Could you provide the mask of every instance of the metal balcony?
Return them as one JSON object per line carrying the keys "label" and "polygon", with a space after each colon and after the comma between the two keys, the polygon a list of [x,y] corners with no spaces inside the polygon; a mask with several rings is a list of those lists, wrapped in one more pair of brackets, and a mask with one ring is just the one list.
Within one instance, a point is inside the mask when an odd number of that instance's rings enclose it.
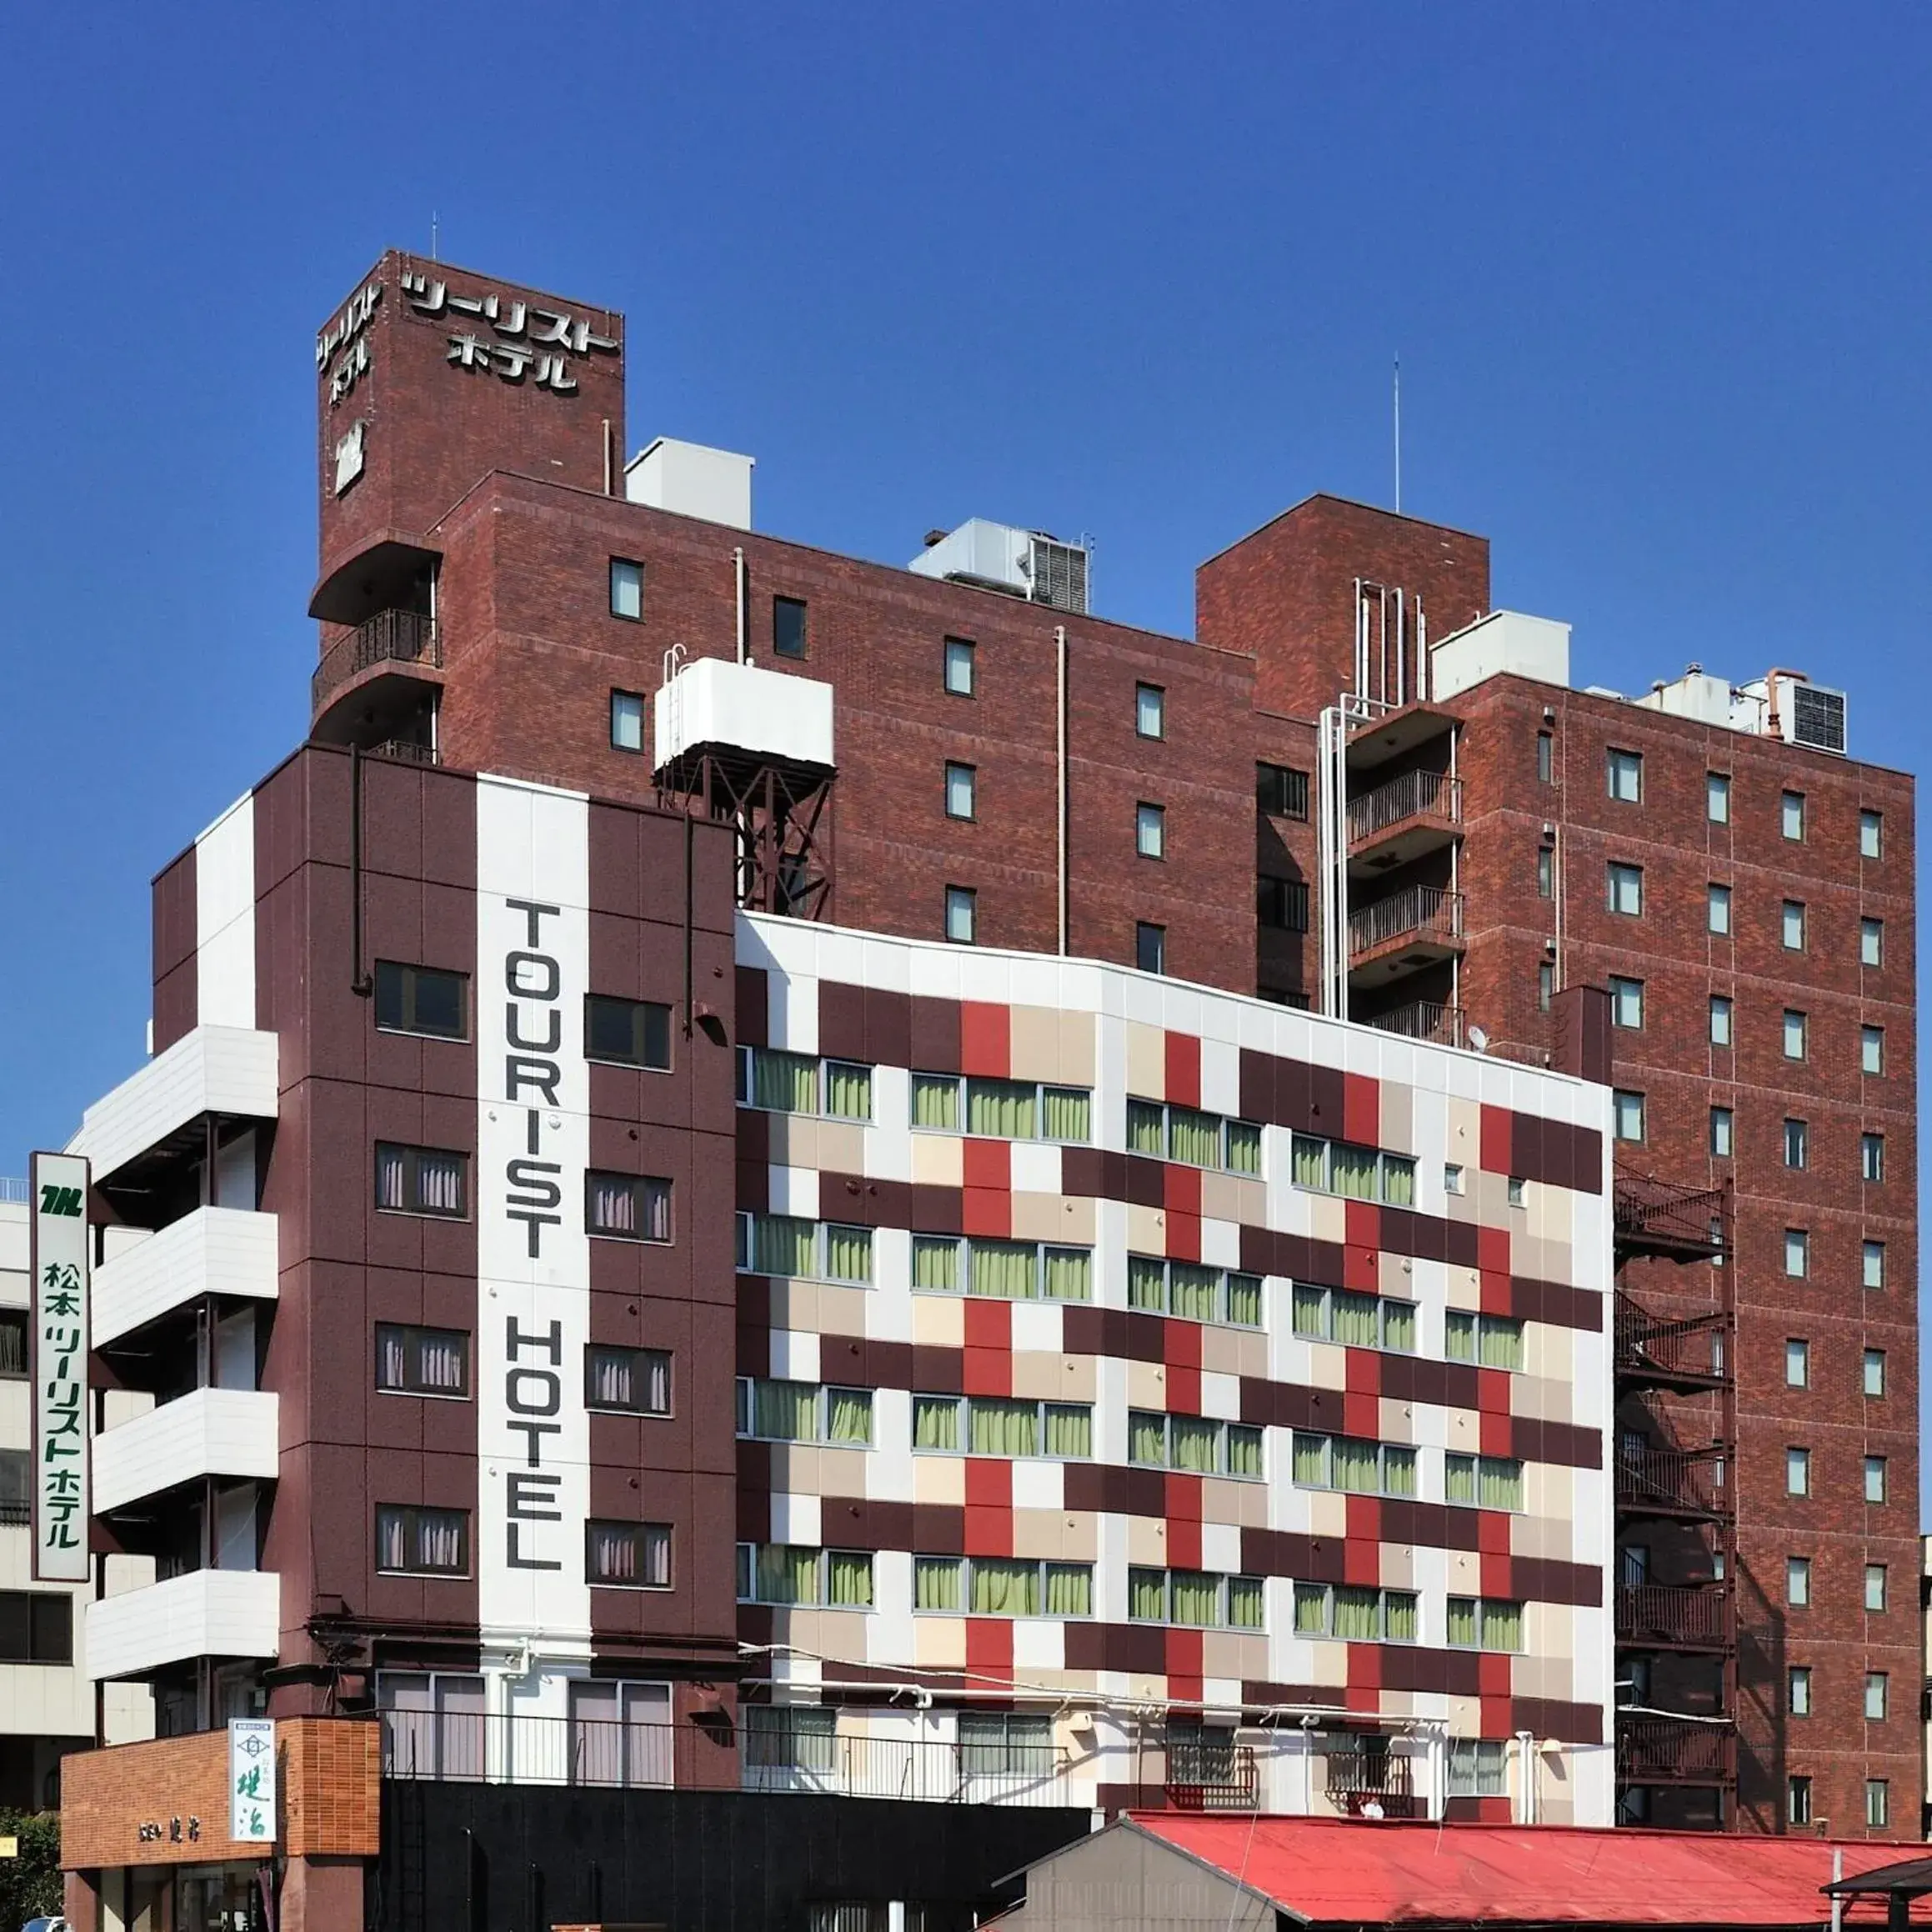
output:
{"label": "metal balcony", "polygon": [[1675,1586],[1644,1584],[1619,1587],[1614,1594],[1615,1641],[1620,1648],[1723,1651],[1734,1641],[1730,1619],[1731,1594],[1728,1585]]}
{"label": "metal balcony", "polygon": [[353,678],[376,667],[387,664],[441,669],[443,652],[435,619],[426,614],[398,608],[378,612],[328,649],[312,677],[312,712],[319,714],[333,694]]}
{"label": "metal balcony", "polygon": [[1627,1716],[1619,1712],[1616,1726],[1617,1777],[1624,1784],[1727,1786],[1735,1784],[1736,1734],[1729,1721],[1715,1722],[1648,1714]]}
{"label": "metal balcony", "polygon": [[1348,921],[1350,983],[1372,989],[1461,953],[1464,947],[1464,894],[1442,888],[1416,883],[1352,910]]}
{"label": "metal balcony", "polygon": [[1362,1023],[1371,1028],[1404,1038],[1457,1047],[1464,1044],[1465,1014],[1462,1007],[1425,1001],[1416,1001],[1364,1018]]}
{"label": "metal balcony", "polygon": [[1615,1505],[1623,1514],[1689,1520],[1712,1520],[1728,1516],[1733,1509],[1726,1474],[1729,1459],[1721,1444],[1695,1449],[1644,1449],[1619,1454],[1615,1460]]}
{"label": "metal balcony", "polygon": [[1725,1193],[1722,1187],[1695,1187],[1667,1181],[1619,1166],[1614,1171],[1613,1207],[1614,1246],[1618,1262],[1644,1255],[1687,1262],[1717,1259],[1726,1253],[1729,1244],[1725,1227]]}
{"label": "metal balcony", "polygon": [[1715,1391],[1727,1387],[1732,1380],[1727,1351],[1732,1318],[1722,1309],[1681,1318],[1669,1317],[1648,1309],[1619,1289],[1615,1298],[1615,1374],[1623,1384],[1686,1394]]}
{"label": "metal balcony", "polygon": [[1351,873],[1371,877],[1444,846],[1459,834],[1462,818],[1461,781],[1441,773],[1419,770],[1406,773],[1348,801],[1347,823]]}
{"label": "metal balcony", "polygon": [[1166,1746],[1167,1774],[1161,1794],[1169,1809],[1193,1812],[1255,1811],[1259,1807],[1259,1775],[1254,1752],[1249,1746],[1211,1741],[1184,1743],[1170,1737]]}
{"label": "metal balcony", "polygon": [[1332,1749],[1324,1754],[1326,1797],[1339,1813],[1359,1816],[1372,1802],[1387,1819],[1419,1818],[1424,1813],[1414,1792],[1414,1761],[1409,1755],[1387,1750]]}

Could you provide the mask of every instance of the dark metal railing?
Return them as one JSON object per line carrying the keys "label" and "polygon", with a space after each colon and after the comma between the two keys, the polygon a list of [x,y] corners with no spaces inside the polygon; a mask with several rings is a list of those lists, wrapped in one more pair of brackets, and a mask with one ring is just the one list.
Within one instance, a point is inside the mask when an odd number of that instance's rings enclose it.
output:
{"label": "dark metal railing", "polygon": [[1339,1811],[1359,1814],[1370,1801],[1379,1806],[1384,1816],[1394,1818],[1413,1815],[1415,1799],[1412,1757],[1389,1750],[1329,1749],[1324,1757],[1326,1796]]}
{"label": "dark metal railing", "polygon": [[1619,1289],[1615,1299],[1615,1357],[1618,1373],[1639,1380],[1649,1377],[1665,1385],[1677,1382],[1718,1385],[1728,1381],[1731,1374],[1726,1352],[1731,1319],[1720,1309],[1678,1319],[1654,1313]]}
{"label": "dark metal railing", "polygon": [[1166,1748],[1167,1771],[1161,1794],[1172,1809],[1195,1812],[1253,1811],[1259,1808],[1259,1774],[1254,1749],[1245,1745],[1169,1739]]}
{"label": "dark metal railing", "polygon": [[1429,1001],[1416,1001],[1365,1019],[1364,1024],[1371,1028],[1409,1039],[1459,1047],[1464,1041],[1464,1009]]}
{"label": "dark metal railing", "polygon": [[392,738],[368,748],[368,754],[422,765],[433,766],[439,763],[439,754],[435,748],[411,740]]}
{"label": "dark metal railing", "polygon": [[319,711],[332,692],[358,673],[383,662],[441,668],[443,661],[442,646],[435,619],[424,613],[393,609],[378,613],[327,650],[312,678],[312,710]]}
{"label": "dark metal railing", "polygon": [[1728,1723],[1701,1722],[1667,1717],[1619,1715],[1616,1725],[1616,1767],[1620,1780],[1644,1783],[1730,1784],[1735,1779],[1735,1732]]}
{"label": "dark metal railing", "polygon": [[1348,835],[1352,843],[1374,836],[1395,824],[1419,816],[1429,816],[1459,824],[1461,818],[1461,780],[1444,773],[1419,770],[1404,773],[1347,803]]}
{"label": "dark metal railing", "polygon": [[1728,1585],[1677,1586],[1641,1584],[1619,1587],[1615,1593],[1615,1637],[1619,1644],[1654,1643],[1661,1645],[1725,1646],[1729,1641],[1729,1593]]}
{"label": "dark metal railing", "polygon": [[1441,887],[1413,884],[1352,912],[1349,922],[1350,956],[1370,951],[1387,943],[1409,937],[1459,941],[1463,933],[1464,895]]}
{"label": "dark metal railing", "polygon": [[1689,1258],[1719,1255],[1725,1251],[1724,1216],[1725,1196],[1723,1188],[1694,1187],[1640,1174],[1619,1165],[1613,1177],[1613,1224],[1616,1245],[1625,1253],[1652,1252]]}
{"label": "dark metal railing", "polygon": [[1720,1445],[1695,1449],[1645,1449],[1619,1452],[1615,1463],[1616,1502],[1619,1508],[1697,1516],[1728,1515],[1732,1507],[1726,1478],[1727,1458]]}

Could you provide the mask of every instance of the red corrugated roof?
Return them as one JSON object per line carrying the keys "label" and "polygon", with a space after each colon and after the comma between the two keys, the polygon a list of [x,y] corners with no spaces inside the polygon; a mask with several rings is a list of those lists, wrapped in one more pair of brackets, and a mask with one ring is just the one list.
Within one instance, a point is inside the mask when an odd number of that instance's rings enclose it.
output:
{"label": "red corrugated roof", "polygon": [[[1362,1924],[1469,1921],[1762,1926],[1820,1925],[1829,1922],[1831,1907],[1819,1889],[1834,1878],[1834,1850],[1841,1853],[1846,1878],[1898,1861],[1901,1846],[1868,1841],[1544,1826],[1374,1823],[1273,1816],[1250,1818],[1134,1812],[1131,1822],[1310,1920]],[[1884,1900],[1864,1901],[1846,1915],[1858,1923],[1883,1919]],[[1914,1905],[1914,1921],[1932,1924],[1932,1899]]]}

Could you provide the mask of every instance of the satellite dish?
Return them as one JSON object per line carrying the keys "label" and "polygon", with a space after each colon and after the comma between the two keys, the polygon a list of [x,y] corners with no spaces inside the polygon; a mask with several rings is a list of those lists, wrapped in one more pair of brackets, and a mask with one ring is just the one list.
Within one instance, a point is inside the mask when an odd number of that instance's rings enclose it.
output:
{"label": "satellite dish", "polygon": [[1489,1044],[1489,1037],[1485,1030],[1478,1025],[1471,1025],[1468,1029],[1468,1037],[1471,1048],[1479,1054],[1486,1054]]}

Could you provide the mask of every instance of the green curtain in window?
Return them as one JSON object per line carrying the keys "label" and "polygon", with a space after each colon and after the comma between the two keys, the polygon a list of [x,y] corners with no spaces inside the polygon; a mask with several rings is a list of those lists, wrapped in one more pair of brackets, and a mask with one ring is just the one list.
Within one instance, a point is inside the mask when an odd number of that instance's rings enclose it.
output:
{"label": "green curtain in window", "polygon": [[1035,1562],[976,1557],[971,1569],[971,1609],[975,1614],[1036,1615],[1040,1612],[1040,1566]]}
{"label": "green curtain in window", "polygon": [[1458,1647],[1472,1648],[1476,1645],[1478,1631],[1475,1599],[1450,1596],[1447,1601],[1447,1634],[1449,1644]]}
{"label": "green curtain in window", "polygon": [[973,1295],[1012,1299],[1029,1299],[1038,1294],[1038,1251],[1033,1244],[974,1236],[968,1243],[969,1262],[969,1290]]}
{"label": "green curtain in window", "polygon": [[1382,1198],[1387,1204],[1402,1207],[1414,1206],[1415,1163],[1411,1158],[1384,1154],[1382,1164]]}
{"label": "green curtain in window", "polygon": [[1389,1446],[1383,1449],[1383,1492],[1393,1497],[1413,1498],[1417,1493],[1417,1453],[1411,1448]]}
{"label": "green curtain in window", "polygon": [[1334,1192],[1348,1198],[1373,1199],[1376,1195],[1378,1156],[1374,1151],[1335,1143],[1331,1149],[1331,1185]]}
{"label": "green curtain in window", "polygon": [[831,1280],[868,1284],[873,1278],[873,1234],[869,1229],[828,1224],[825,1230],[826,1275]]}
{"label": "green curtain in window", "polygon": [[1045,1567],[1046,1593],[1045,1614],[1053,1616],[1087,1616],[1092,1614],[1092,1569],[1088,1564],[1048,1564]]}
{"label": "green curtain in window", "polygon": [[804,1547],[769,1544],[760,1546],[757,1553],[755,1594],[759,1601],[778,1604],[809,1604],[818,1600],[818,1550]]}
{"label": "green curtain in window", "polygon": [[1161,1569],[1129,1568],[1129,1616],[1134,1620],[1166,1621],[1166,1574]]}
{"label": "green curtain in window", "polygon": [[1264,1584],[1260,1578],[1231,1576],[1227,1580],[1227,1622],[1233,1629],[1261,1629],[1264,1624]]}
{"label": "green curtain in window", "polygon": [[1445,1316],[1445,1355],[1449,1360],[1474,1363],[1476,1359],[1476,1322],[1474,1314],[1463,1311],[1449,1310]]}
{"label": "green curtain in window", "polygon": [[947,1557],[938,1558],[919,1557],[914,1559],[915,1608],[921,1610],[957,1611],[961,1608],[961,1559]]}
{"label": "green curtain in window", "polygon": [[1219,1579],[1209,1574],[1189,1570],[1174,1570],[1170,1578],[1171,1620],[1177,1624],[1195,1627],[1209,1627],[1219,1622]]}
{"label": "green curtain in window", "polygon": [[1263,1318],[1263,1284],[1260,1276],[1231,1272],[1226,1278],[1227,1312],[1226,1319],[1231,1324],[1258,1327],[1261,1325]]}
{"label": "green curtain in window", "polygon": [[1130,1254],[1129,1258],[1128,1284],[1129,1308],[1159,1312],[1165,1310],[1165,1264],[1155,1259]]}
{"label": "green curtain in window", "polygon": [[1166,1417],[1149,1412],[1129,1411],[1129,1456],[1130,1463],[1159,1467],[1166,1463]]}
{"label": "green curtain in window", "polygon": [[1014,1457],[1031,1457],[1039,1454],[1039,1418],[1038,1404],[1029,1401],[989,1398],[971,1398],[968,1404],[970,1450],[974,1454]]}
{"label": "green curtain in window", "polygon": [[1234,1173],[1258,1176],[1261,1169],[1261,1129],[1249,1123],[1230,1120],[1227,1124],[1227,1166]]}
{"label": "green curtain in window", "polygon": [[1221,1165],[1221,1119],[1218,1116],[1179,1106],[1169,1107],[1169,1155],[1174,1160],[1207,1168]]}
{"label": "green curtain in window", "polygon": [[969,1078],[967,1081],[967,1131],[972,1135],[1004,1139],[1034,1139],[1036,1134],[1037,1089],[1032,1083]]}
{"label": "green curtain in window", "polygon": [[1044,1290],[1048,1298],[1068,1301],[1086,1301],[1091,1299],[1091,1251],[1085,1249],[1048,1247],[1044,1251]]}
{"label": "green curtain in window", "polygon": [[1338,1585],[1334,1594],[1334,1634],[1339,1639],[1357,1641],[1371,1641],[1380,1638],[1380,1591],[1372,1588]]}
{"label": "green curtain in window", "polygon": [[808,1276],[816,1273],[816,1224],[812,1221],[788,1216],[762,1215],[754,1218],[752,1261],[753,1272],[777,1276]]}
{"label": "green curtain in window", "polygon": [[1416,1641],[1419,1634],[1418,1598],[1414,1592],[1390,1590],[1384,1593],[1384,1636],[1389,1641]]}
{"label": "green curtain in window", "polygon": [[1292,1178],[1295,1187],[1321,1191],[1327,1187],[1327,1164],[1328,1143],[1319,1138],[1296,1134],[1293,1136],[1291,1156]]}
{"label": "green curtain in window", "polygon": [[1479,1359],[1483,1366],[1512,1370],[1520,1370],[1523,1361],[1523,1324],[1519,1320],[1499,1317],[1484,1317],[1479,1328]]}
{"label": "green curtain in window", "polygon": [[1414,1352],[1417,1344],[1416,1310],[1415,1305],[1399,1301],[1386,1300],[1382,1303],[1383,1346],[1385,1349],[1401,1352]]}
{"label": "green curtain in window", "polygon": [[959,1082],[957,1076],[915,1074],[912,1077],[912,1122],[916,1128],[957,1132],[959,1126]]}
{"label": "green curtain in window", "polygon": [[1052,1457],[1081,1459],[1091,1456],[1092,1411],[1087,1405],[1049,1404],[1044,1408],[1044,1454]]}
{"label": "green curtain in window", "polygon": [[1518,1652],[1523,1649],[1523,1612],[1521,1604],[1484,1599],[1481,1604],[1482,1648],[1489,1650]]}
{"label": "green curtain in window", "polygon": [[1379,1343],[1379,1304],[1376,1297],[1337,1289],[1331,1296],[1333,1339],[1338,1342],[1358,1347],[1375,1348]]}
{"label": "green curtain in window", "polygon": [[1169,1312],[1176,1317],[1209,1323],[1215,1319],[1219,1278],[1218,1270],[1196,1264],[1175,1260],[1169,1264]]}
{"label": "green curtain in window", "polygon": [[1129,1099],[1128,1102],[1126,1145],[1129,1152],[1159,1157],[1164,1152],[1164,1109],[1158,1104]]}
{"label": "green curtain in window", "polygon": [[1472,1456],[1451,1454],[1445,1458],[1445,1500],[1451,1504],[1474,1505],[1477,1501],[1475,1459]]}
{"label": "green curtain in window", "polygon": [[828,1564],[830,1604],[841,1607],[870,1607],[873,1602],[873,1559],[870,1553],[836,1551],[828,1553]]}
{"label": "green curtain in window", "polygon": [[913,1439],[915,1449],[955,1452],[958,1448],[958,1399],[948,1396],[913,1396]]}
{"label": "green curtain in window", "polygon": [[1170,1439],[1173,1467],[1192,1473],[1211,1474],[1217,1470],[1219,1427],[1214,1420],[1175,1415],[1170,1418]]}
{"label": "green curtain in window", "polygon": [[1228,1473],[1234,1476],[1259,1477],[1264,1474],[1263,1430],[1257,1427],[1229,1424],[1226,1431]]}
{"label": "green curtain in window", "polygon": [[1523,1506],[1523,1473],[1521,1463],[1512,1459],[1484,1457],[1479,1464],[1480,1502],[1484,1508],[1519,1512]]}
{"label": "green curtain in window", "polygon": [[777,1440],[811,1441],[818,1437],[816,1385],[783,1380],[758,1380],[753,1384],[752,1433],[758,1437]]}
{"label": "green curtain in window", "polygon": [[1043,1134],[1046,1139],[1079,1144],[1087,1143],[1091,1138],[1091,1094],[1086,1089],[1048,1087],[1042,1089]]}
{"label": "green curtain in window", "polygon": [[1319,1338],[1327,1336],[1327,1294],[1325,1290],[1316,1285],[1297,1282],[1293,1284],[1293,1330],[1297,1335]]}
{"label": "green curtain in window", "polygon": [[1326,1486],[1329,1480],[1328,1463],[1329,1439],[1322,1435],[1298,1432],[1294,1434],[1292,1476],[1294,1483],[1304,1486]]}
{"label": "green curtain in window", "polygon": [[1379,1448],[1374,1443],[1335,1437],[1331,1444],[1332,1479],[1334,1486],[1344,1490],[1373,1493],[1379,1488]]}
{"label": "green curtain in window", "polygon": [[1294,1586],[1294,1629],[1297,1635],[1316,1636],[1325,1634],[1328,1628],[1329,1590],[1324,1585],[1297,1582]]}
{"label": "green curtain in window", "polygon": [[830,1116],[868,1122],[872,1117],[872,1071],[869,1068],[828,1060],[825,1066],[825,1112]]}
{"label": "green curtain in window", "polygon": [[833,1443],[869,1444],[872,1435],[872,1396],[869,1391],[833,1388],[827,1393],[828,1439]]}
{"label": "green curtain in window", "polygon": [[810,1114],[818,1111],[818,1062],[812,1057],[764,1049],[752,1049],[752,1102],[758,1109]]}
{"label": "green curtain in window", "polygon": [[912,1285],[917,1289],[958,1293],[960,1284],[960,1243],[957,1238],[913,1235],[912,1247]]}

